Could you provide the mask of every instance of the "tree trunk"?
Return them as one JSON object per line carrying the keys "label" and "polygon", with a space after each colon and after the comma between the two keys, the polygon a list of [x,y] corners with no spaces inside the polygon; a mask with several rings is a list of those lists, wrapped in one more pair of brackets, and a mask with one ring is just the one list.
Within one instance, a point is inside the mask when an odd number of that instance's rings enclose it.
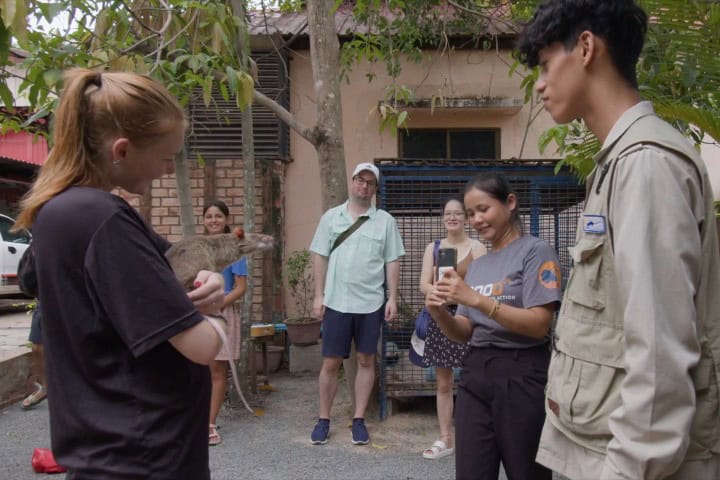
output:
{"label": "tree trunk", "polygon": [[317,105],[317,122],[314,131],[314,144],[317,150],[321,178],[323,211],[347,200],[347,177],[344,154],[342,124],[342,112],[340,82],[340,48],[335,23],[335,0],[308,0],[307,11],[311,60]]}
{"label": "tree trunk", "polygon": [[192,198],[189,179],[189,172],[187,154],[187,150],[185,146],[180,153],[175,158],[175,171],[177,190],[177,197],[179,202],[180,220],[183,232],[183,238],[192,238],[195,234],[195,219],[192,204]]}
{"label": "tree trunk", "polygon": [[[255,227],[255,165],[253,131],[252,106],[248,106],[242,113],[242,132],[243,138],[242,145],[243,149],[244,179],[244,231],[253,232]],[[242,307],[241,346],[241,355],[238,363],[240,372],[248,372],[247,362],[250,349],[250,328],[252,321],[254,282],[253,274],[254,270],[253,266],[254,262],[251,254],[246,256],[248,270],[247,287]],[[247,392],[247,375],[242,375],[242,388]]]}
{"label": "tree trunk", "polygon": [[[243,229],[248,232],[253,232],[255,225],[255,165],[252,105],[248,105],[242,113],[241,121],[242,131],[242,138],[244,190],[244,199],[243,212],[244,220]],[[238,363],[238,371],[242,372],[240,380],[243,391],[248,391],[248,357],[250,350],[250,326],[252,322],[252,307],[254,284],[252,255],[246,256],[248,272],[247,287],[242,308],[241,335],[241,354]],[[243,20],[239,22],[240,27],[239,36],[236,41],[240,62],[243,70],[248,71],[249,61],[249,35],[246,21],[246,6],[244,0],[231,0],[230,4],[236,17]]]}

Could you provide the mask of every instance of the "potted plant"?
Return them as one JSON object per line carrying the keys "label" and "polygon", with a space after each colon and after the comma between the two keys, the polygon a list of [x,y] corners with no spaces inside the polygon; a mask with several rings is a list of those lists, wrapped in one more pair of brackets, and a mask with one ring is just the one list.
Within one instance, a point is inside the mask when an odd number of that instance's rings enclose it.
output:
{"label": "potted plant", "polygon": [[309,250],[300,250],[289,255],[286,262],[286,276],[290,294],[294,300],[296,317],[285,320],[288,338],[293,345],[308,345],[315,344],[320,337],[321,321],[312,317],[312,307],[314,296],[314,284],[312,274],[311,256]]}

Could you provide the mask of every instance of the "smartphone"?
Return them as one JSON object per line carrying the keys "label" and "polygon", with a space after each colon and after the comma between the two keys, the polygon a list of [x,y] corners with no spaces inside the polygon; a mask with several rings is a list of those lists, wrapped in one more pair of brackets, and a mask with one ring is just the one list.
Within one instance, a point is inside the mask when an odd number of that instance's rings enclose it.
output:
{"label": "smartphone", "polygon": [[436,280],[438,280],[443,276],[444,272],[450,269],[456,270],[457,262],[457,249],[453,248],[441,248],[438,250],[437,271],[437,276]]}

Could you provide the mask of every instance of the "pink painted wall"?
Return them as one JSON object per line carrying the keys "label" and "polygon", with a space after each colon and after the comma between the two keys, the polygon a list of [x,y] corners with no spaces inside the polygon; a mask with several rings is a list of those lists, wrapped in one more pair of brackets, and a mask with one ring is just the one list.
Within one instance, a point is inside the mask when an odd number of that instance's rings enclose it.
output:
{"label": "pink painted wall", "polygon": [[[471,97],[480,96],[522,99],[524,95],[520,88],[521,77],[516,74],[511,78],[508,73],[512,62],[507,53],[471,51],[456,51],[442,57],[430,51],[422,64],[406,64],[398,81],[414,90],[418,99],[442,95],[449,97]],[[348,175],[358,163],[379,158],[398,157],[398,139],[389,132],[379,133],[379,115],[373,110],[385,95],[385,88],[391,81],[384,73],[385,66],[361,63],[349,75],[349,82],[342,83],[344,145]],[[544,111],[527,129],[529,107],[524,105],[520,111],[491,109],[436,109],[432,114],[429,109],[413,109],[409,111],[408,127],[413,128],[442,127],[440,128],[501,128],[501,157],[525,159],[550,158],[553,153],[551,149],[543,156],[538,151],[538,139],[541,133],[554,124],[552,120]],[[285,197],[287,253],[308,247],[322,211],[318,163],[314,148],[291,130],[290,149],[292,161],[287,170]],[[292,58],[290,70],[291,76],[291,110],[307,126],[315,123],[314,89],[309,52],[299,52]],[[716,145],[704,145],[702,152],[712,179],[716,199],[720,199],[720,147]],[[377,77],[368,83],[367,72],[374,72]]]}
{"label": "pink painted wall", "polygon": [[[480,96],[522,99],[524,94],[520,89],[520,76],[509,77],[508,72],[512,61],[507,54],[498,55],[494,52],[456,51],[442,58],[430,51],[423,64],[406,64],[398,81],[414,90],[418,99],[442,95],[446,97],[473,97]],[[379,115],[373,110],[385,95],[385,88],[391,80],[384,74],[385,66],[361,63],[349,75],[349,82],[342,83],[344,145],[348,174],[360,162],[398,156],[398,139],[389,132],[379,133]],[[413,109],[409,114],[408,127],[413,128],[433,127],[450,128],[456,127],[475,128],[491,127],[501,129],[501,158],[536,159],[540,157],[537,146],[538,136],[553,123],[543,112],[529,129],[522,154],[520,149],[527,125],[529,108],[525,106],[520,111],[491,109],[436,109],[433,114],[428,110]],[[314,147],[292,131],[290,141],[290,151],[293,162],[288,165],[285,195],[287,253],[308,247],[322,211],[318,165]],[[314,85],[308,52],[300,52],[292,58],[290,68],[291,80],[290,109],[307,126],[315,123]],[[365,74],[372,71],[378,75],[369,83]]]}

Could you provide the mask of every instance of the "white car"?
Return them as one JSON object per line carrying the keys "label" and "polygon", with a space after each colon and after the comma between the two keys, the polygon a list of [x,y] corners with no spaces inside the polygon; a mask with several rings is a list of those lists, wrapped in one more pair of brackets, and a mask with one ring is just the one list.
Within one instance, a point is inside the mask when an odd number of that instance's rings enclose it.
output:
{"label": "white car", "polygon": [[0,283],[5,284],[11,281],[13,284],[16,280],[18,263],[22,255],[28,247],[31,241],[31,234],[25,230],[18,232],[9,232],[15,222],[13,219],[5,215],[0,214]]}

